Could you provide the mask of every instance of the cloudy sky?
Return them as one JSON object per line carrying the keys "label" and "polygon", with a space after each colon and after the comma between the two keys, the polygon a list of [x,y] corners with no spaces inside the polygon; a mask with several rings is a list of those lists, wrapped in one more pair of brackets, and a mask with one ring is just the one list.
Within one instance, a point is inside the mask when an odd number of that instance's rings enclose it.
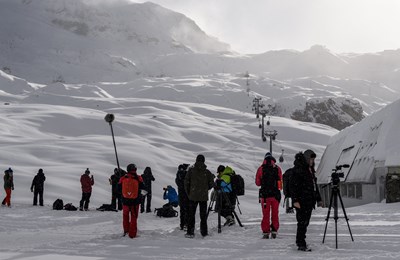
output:
{"label": "cloudy sky", "polygon": [[[305,50],[316,44],[324,45],[329,49],[337,53],[348,52],[376,52],[388,49],[395,49],[400,48],[400,0],[395,0],[151,0],[155,3],[184,14],[195,21],[205,32],[218,38],[222,41],[229,43],[233,49],[242,53],[260,53],[268,50],[287,49]],[[131,0],[135,2],[146,2],[141,0]]]}

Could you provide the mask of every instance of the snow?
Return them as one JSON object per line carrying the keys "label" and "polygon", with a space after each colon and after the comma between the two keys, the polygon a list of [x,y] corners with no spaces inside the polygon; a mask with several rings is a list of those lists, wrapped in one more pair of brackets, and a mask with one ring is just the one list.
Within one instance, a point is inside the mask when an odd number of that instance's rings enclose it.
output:
{"label": "snow", "polygon": [[[395,100],[399,89],[391,82],[377,82],[380,77],[357,79],[338,72],[341,66],[354,66],[354,59],[371,59],[370,64],[386,55],[347,57],[337,55],[317,46],[305,52],[283,51],[251,56],[231,52],[228,45],[208,36],[192,20],[154,4],[115,4],[90,6],[79,1],[54,0],[32,1],[0,0],[0,137],[1,143],[0,156],[2,169],[13,168],[15,188],[12,194],[12,208],[0,207],[0,259],[281,259],[328,259],[349,258],[398,259],[399,223],[397,219],[400,204],[372,204],[347,209],[355,241],[351,242],[344,219],[339,219],[339,249],[335,250],[332,219],[329,224],[326,244],[321,244],[327,209],[318,208],[313,215],[306,239],[314,250],[310,253],[298,252],[295,245],[296,220],[294,215],[280,213],[281,227],[277,240],[261,240],[261,211],[258,201],[258,190],[254,182],[255,172],[270,144],[261,142],[259,122],[251,112],[251,100],[258,95],[268,102],[278,102],[285,106],[287,114],[311,99],[354,98],[360,101],[367,114],[371,113]],[[197,226],[195,239],[186,239],[183,232],[178,230],[179,218],[159,219],[151,213],[138,216],[139,236],[133,240],[122,236],[122,212],[99,212],[94,209],[110,201],[110,187],[108,179],[116,165],[110,127],[103,119],[108,112],[115,115],[113,126],[121,168],[135,162],[141,174],[146,166],[151,166],[156,179],[153,186],[153,208],[163,206],[162,187],[174,184],[177,166],[182,163],[193,163],[198,154],[204,154],[209,169],[214,172],[219,164],[229,165],[246,180],[246,195],[239,198],[243,214],[239,216],[245,227],[232,226],[217,234],[217,215],[212,213],[209,218],[209,236],[202,239]],[[277,130],[279,134],[273,144],[273,154],[278,158],[283,149],[285,161],[280,164],[283,170],[290,168],[296,152],[312,148],[317,154],[317,165],[329,141],[338,131],[322,124],[298,122],[287,118],[271,116],[269,129]],[[57,198],[77,206],[81,195],[79,177],[89,167],[95,179],[89,212],[52,211],[51,204]],[[40,167],[46,175],[44,207],[32,207],[31,181]],[[251,92],[247,93],[243,71],[250,71]],[[396,161],[395,149],[391,149],[388,163]],[[303,66],[315,58],[314,66]],[[333,75],[326,75],[320,71],[334,71]],[[388,136],[395,136],[395,132],[388,132]]]}

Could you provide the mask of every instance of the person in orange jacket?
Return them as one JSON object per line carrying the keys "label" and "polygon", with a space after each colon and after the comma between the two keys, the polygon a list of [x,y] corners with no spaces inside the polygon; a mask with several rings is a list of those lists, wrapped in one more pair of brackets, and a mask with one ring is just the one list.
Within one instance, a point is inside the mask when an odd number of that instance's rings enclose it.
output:
{"label": "person in orange jacket", "polygon": [[127,174],[120,178],[119,184],[121,184],[122,188],[123,219],[123,223],[124,237],[128,234],[130,238],[136,237],[137,233],[137,220],[139,212],[139,207],[141,203],[142,199],[142,194],[146,193],[142,177],[137,174],[137,168],[135,164],[129,164],[127,167]]}
{"label": "person in orange jacket", "polygon": [[280,167],[275,164],[276,162],[275,158],[269,152],[265,154],[263,163],[258,169],[256,175],[256,185],[261,187],[259,193],[259,200],[261,204],[262,209],[263,217],[261,224],[261,228],[263,232],[263,238],[268,239],[271,232],[272,238],[276,238],[279,227],[279,204],[281,199],[282,181],[282,172]]}

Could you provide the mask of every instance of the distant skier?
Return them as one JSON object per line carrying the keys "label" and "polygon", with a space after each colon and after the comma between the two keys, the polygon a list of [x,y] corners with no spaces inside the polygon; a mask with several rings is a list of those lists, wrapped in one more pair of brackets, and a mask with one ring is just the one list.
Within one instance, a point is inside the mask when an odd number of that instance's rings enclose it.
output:
{"label": "distant skier", "polygon": [[37,198],[39,194],[39,205],[42,206],[43,206],[43,201],[44,183],[46,179],[46,178],[43,172],[43,169],[39,169],[37,174],[33,179],[31,187],[31,192],[34,192],[33,205],[36,206],[37,206]]}
{"label": "distant skier", "polygon": [[11,207],[11,191],[14,190],[13,175],[13,170],[10,168],[4,171],[4,188],[6,193],[6,197],[3,199],[2,204],[2,205],[6,205],[9,207]]}
{"label": "distant skier", "polygon": [[145,201],[147,198],[146,213],[147,213],[151,212],[151,208],[152,190],[152,181],[155,181],[155,179],[152,173],[152,171],[150,167],[146,167],[143,174],[140,176],[142,177],[144,186],[147,193],[146,195],[142,197],[141,206],[141,213],[145,212],[144,211]]}
{"label": "distant skier", "polygon": [[92,191],[92,187],[94,184],[94,179],[93,175],[91,176],[89,176],[90,172],[88,167],[83,175],[81,175],[80,183],[81,181],[82,194],[82,198],[80,202],[80,206],[79,210],[81,211],[83,210],[87,211],[89,207],[89,204]]}

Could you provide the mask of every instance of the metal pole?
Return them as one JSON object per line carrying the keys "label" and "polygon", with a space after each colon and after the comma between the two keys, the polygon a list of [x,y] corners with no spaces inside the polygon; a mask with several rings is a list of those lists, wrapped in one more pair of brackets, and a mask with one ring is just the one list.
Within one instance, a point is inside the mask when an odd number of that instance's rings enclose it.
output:
{"label": "metal pole", "polygon": [[120,168],[117,152],[116,145],[114,135],[112,124],[111,122],[109,123],[110,125],[112,135],[113,143],[115,152],[116,158],[118,169],[120,169]]}

